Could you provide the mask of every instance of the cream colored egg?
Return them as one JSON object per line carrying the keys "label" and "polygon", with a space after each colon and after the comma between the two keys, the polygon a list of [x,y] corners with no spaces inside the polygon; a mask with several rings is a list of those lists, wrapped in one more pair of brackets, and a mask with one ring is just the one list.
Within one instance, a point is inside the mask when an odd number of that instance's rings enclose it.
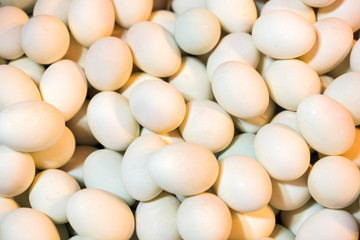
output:
{"label": "cream colored egg", "polygon": [[313,69],[307,64],[299,60],[293,59],[289,60],[277,60],[271,63],[265,72],[264,79],[266,82],[269,89],[270,97],[281,107],[295,112],[299,104],[305,97],[315,94],[319,94],[321,89],[321,83],[318,75],[314,69]]}
{"label": "cream colored egg", "polygon": [[308,52],[314,45],[316,38],[316,34],[313,26],[304,18],[293,12],[285,10],[276,10],[260,16],[256,21],[252,29],[252,37],[257,48],[263,53],[273,58],[282,59],[289,59],[298,57]]}
{"label": "cream colored egg", "polygon": [[231,155],[219,161],[219,175],[214,186],[214,190],[219,197],[225,201],[228,206],[236,211],[243,212],[253,212],[265,207],[270,201],[272,189],[270,177],[261,164],[254,159],[244,155]]}
{"label": "cream colored egg", "polygon": [[328,6],[335,2],[337,0],[302,0],[303,2],[311,7],[319,8]]}
{"label": "cream colored egg", "polygon": [[147,128],[152,131],[159,133],[168,132],[174,130],[180,125],[184,118],[186,108],[184,99],[180,92],[175,87],[164,81],[156,80],[147,80],[136,85],[132,90],[129,99],[129,106],[134,117],[142,126]]}
{"label": "cream colored egg", "polygon": [[336,209],[344,208],[349,205],[358,198],[360,191],[360,174],[359,170],[355,164],[347,158],[339,156],[329,156],[321,159],[316,162],[310,172],[308,179],[308,185],[310,193],[316,201],[325,207]]}
{"label": "cream colored egg", "polygon": [[68,14],[70,6],[72,2],[72,0],[37,0],[35,3],[33,10],[33,16],[35,16],[45,14],[52,15],[56,17],[62,21],[65,25],[68,25]]}
{"label": "cream colored egg", "polygon": [[135,72],[131,74],[129,78],[125,83],[117,92],[128,99],[129,99],[132,89],[139,83],[146,80],[162,80],[161,78],[155,77],[146,73],[140,72]]}
{"label": "cream colored egg", "polygon": [[253,40],[250,34],[242,32],[237,32],[226,35],[222,38],[219,43],[209,56],[206,66],[209,78],[211,80],[214,73],[217,68],[223,63],[230,61],[238,61],[246,63],[250,65],[255,68],[258,64],[260,59],[260,53],[254,44]]}
{"label": "cream colored egg", "polygon": [[88,48],[82,45],[74,38],[72,34],[70,34],[70,44],[68,50],[64,56],[63,59],[68,59],[73,61],[77,63],[82,67],[84,68],[86,56],[88,51]]}
{"label": "cream colored egg", "polygon": [[180,240],[181,238],[177,228],[177,224],[176,220],[177,216],[177,211],[179,207],[180,203],[175,196],[165,192],[163,192],[153,200],[145,202],[140,202],[136,208],[135,214],[136,226],[136,234],[139,239],[157,239],[161,238],[171,240]]}
{"label": "cream colored egg", "polygon": [[320,77],[321,85],[321,94],[323,94],[328,85],[334,80],[334,78],[330,76],[326,75],[320,75],[322,76],[318,76]]}
{"label": "cream colored egg", "polygon": [[350,57],[352,50],[352,49],[356,42],[356,40],[353,40],[352,43],[351,48],[346,56],[339,65],[338,65],[326,74],[334,78],[336,78],[343,74],[347,73],[352,71],[350,67]]}
{"label": "cream colored egg", "polygon": [[359,235],[359,228],[358,224],[352,215],[346,211],[342,210],[326,209],[322,209],[311,216],[302,224],[296,236],[296,239],[303,240],[327,239],[332,240],[342,239],[345,240],[354,240],[358,239]]}
{"label": "cream colored egg", "polygon": [[21,36],[21,46],[25,54],[32,60],[40,64],[50,64],[62,58],[66,53],[68,49],[70,42],[70,38],[69,33],[64,23],[57,18],[51,15],[37,15],[39,16],[34,16],[28,21],[24,25],[22,29]]}
{"label": "cream colored egg", "polygon": [[350,67],[352,71],[360,71],[360,40],[357,40],[351,51],[350,56],[350,60],[349,58],[350,63]]}
{"label": "cream colored egg", "polygon": [[22,71],[18,68],[13,66],[8,65],[0,65],[0,111],[9,106],[15,103],[28,100],[41,100],[41,96],[39,90],[29,76]]}
{"label": "cream colored egg", "polygon": [[45,67],[42,65],[35,62],[29,58],[25,56],[11,61],[7,64],[18,68],[27,74],[34,82],[38,87],[43,74],[45,70]]}
{"label": "cream colored egg", "polygon": [[32,158],[30,154],[16,151],[9,148],[3,145],[0,145],[0,197],[11,197],[16,196],[24,192],[30,185],[34,178],[35,174],[35,165]]}
{"label": "cream colored egg", "polygon": [[231,230],[231,214],[227,206],[220,198],[213,194],[209,193],[202,193],[185,199],[181,204],[177,212],[177,224],[180,235],[184,239],[195,239],[222,240],[227,240]]}
{"label": "cream colored egg", "polygon": [[194,195],[205,191],[213,185],[218,175],[218,164],[216,158],[211,151],[201,145],[188,142],[179,142],[181,143],[176,143],[165,146],[155,152],[151,157],[148,164],[149,171],[151,176],[158,185],[163,189],[171,193],[183,195]]}
{"label": "cream colored egg", "polygon": [[281,123],[286,125],[292,128],[299,133],[300,133],[300,131],[298,127],[297,120],[296,112],[291,111],[287,110],[283,110],[277,114],[272,118],[271,123]]}
{"label": "cream colored egg", "polygon": [[115,21],[115,15],[114,8],[113,4],[111,0],[73,0],[70,6],[68,14],[68,20],[69,28],[72,34],[77,41],[82,45],[86,47],[90,47],[95,41],[100,39],[104,37],[110,36],[114,27]]}
{"label": "cream colored egg", "polygon": [[62,224],[68,222],[66,211],[66,207],[69,199],[74,193],[80,190],[80,186],[72,176],[65,172],[61,170],[55,169],[48,169],[37,174],[30,188],[29,193],[29,200],[32,208],[41,212],[48,216],[54,223],[58,224]]}
{"label": "cream colored egg", "polygon": [[244,118],[254,118],[264,113],[269,103],[269,95],[267,87],[264,81],[258,72],[254,68],[247,64],[237,61],[230,61],[222,64],[217,68],[212,78],[212,88],[214,96],[219,104],[229,113],[235,117]]}
{"label": "cream colored egg", "polygon": [[129,103],[127,99],[118,93],[108,91],[104,91],[95,95],[90,101],[87,111],[88,123],[91,131],[96,139],[107,148],[117,151],[124,151],[128,146],[139,134],[139,125],[134,118],[130,110]]}
{"label": "cream colored egg", "polygon": [[167,77],[176,73],[180,67],[181,59],[180,51],[172,35],[164,28],[158,24],[148,21],[144,21],[135,24],[130,27],[126,35],[126,42],[129,46],[133,54],[134,62],[141,70],[151,75],[159,77]]}
{"label": "cream colored egg", "polygon": [[175,0],[171,1],[171,7],[174,12],[179,15],[180,14],[192,8],[200,7],[205,8],[206,6],[206,0],[199,0],[195,1],[191,0]]}
{"label": "cream colored egg", "polygon": [[54,223],[44,214],[36,210],[28,208],[19,208],[6,215],[0,225],[0,238],[3,240],[15,240],[19,239],[36,240],[50,240],[48,239],[56,240],[60,240],[60,237]]}
{"label": "cream colored egg", "polygon": [[297,209],[305,204],[311,197],[308,189],[307,182],[309,171],[308,171],[298,178],[294,180],[288,181],[284,181],[273,179],[271,179],[272,183],[272,194],[270,202],[270,205],[280,210],[290,211],[291,210]]}
{"label": "cream colored egg", "polygon": [[87,188],[79,191],[72,195],[69,200],[67,206],[67,216],[71,225],[78,234],[85,237],[98,238],[103,240],[118,239],[129,239],[133,233],[135,224],[133,215],[128,205],[117,196],[104,190]]}
{"label": "cream colored egg", "polygon": [[351,114],[353,118],[355,125],[360,125],[360,97],[358,93],[360,89],[360,72],[350,72],[344,74],[340,76],[330,83],[324,92],[324,95],[328,96],[334,99],[343,105]]}
{"label": "cream colored egg", "polygon": [[355,135],[355,129],[352,117],[348,110],[335,100],[325,95],[316,94],[305,98],[299,105],[297,112],[297,121],[301,134],[310,146],[320,153],[331,155],[338,155],[344,153],[350,148],[354,141]]}
{"label": "cream colored egg", "polygon": [[197,99],[207,99],[211,100],[213,97],[212,93],[210,80],[207,74],[206,67],[201,61],[194,57],[188,56],[182,58],[182,62],[179,71],[170,77],[169,76],[168,82],[172,85],[176,87],[182,94],[185,100],[189,101]]}
{"label": "cream colored egg", "polygon": [[14,210],[18,208],[19,208],[19,204],[13,199],[12,198],[0,197],[0,225],[2,220],[5,216],[5,215]]}
{"label": "cream colored egg", "polygon": [[312,24],[315,23],[316,19],[315,12],[313,8],[305,4],[303,0],[271,0],[273,1],[268,1],[266,2],[261,10],[261,15],[263,15],[271,11],[278,10],[286,10],[294,12],[300,15],[305,18],[308,22]]}
{"label": "cream colored egg", "polygon": [[64,131],[60,139],[56,143],[45,149],[40,151],[30,153],[34,161],[35,165],[37,169],[42,169],[58,168],[62,166],[68,162],[71,158],[75,150],[76,144],[74,135],[68,127],[65,127]]}
{"label": "cream colored egg", "polygon": [[85,100],[79,111],[72,118],[66,122],[66,126],[70,129],[74,136],[76,141],[76,144],[83,145],[96,145],[100,143],[96,140],[91,131],[88,124],[87,111],[88,106],[90,101],[89,99],[85,99]]}
{"label": "cream colored egg", "polygon": [[29,152],[42,150],[56,143],[61,137],[63,133],[65,124],[64,119],[59,110],[50,104],[48,103],[36,100],[30,100],[13,104],[4,109],[0,113],[0,142],[9,147],[21,151]]}
{"label": "cream colored egg", "polygon": [[148,134],[156,134],[158,135],[169,144],[179,142],[184,142],[184,140],[181,135],[179,130],[177,129],[170,131],[170,132],[158,134],[153,132],[148,129],[144,128],[142,128],[140,132],[140,136]]}
{"label": "cream colored egg", "polygon": [[218,18],[221,24],[223,29],[227,32],[231,33],[236,32],[250,32],[253,25],[256,20],[257,16],[256,6],[253,0],[249,0],[238,1],[236,0],[225,0],[221,1],[213,0],[206,0],[206,7],[215,14]]}
{"label": "cream colored egg", "polygon": [[341,19],[332,17],[317,21],[314,25],[314,27],[317,33],[316,41],[312,48],[304,55],[298,58],[308,64],[311,67],[319,74],[323,74],[331,70],[341,63],[345,58],[349,52],[351,48],[353,40],[353,36],[352,31],[350,25]]}
{"label": "cream colored egg", "polygon": [[214,153],[221,151],[227,147],[232,140],[234,133],[234,126],[230,116],[218,103],[208,100],[194,100],[186,104],[186,114],[184,120],[179,127],[179,129],[185,141],[200,144],[207,148]]}
{"label": "cream colored egg", "polygon": [[11,6],[4,6],[0,8],[0,57],[7,59],[15,59],[19,57],[24,54],[21,44],[21,33],[23,26],[28,20],[29,18],[25,12],[21,9],[17,7]]}
{"label": "cream colored egg", "polygon": [[267,69],[275,59],[272,58],[266,55],[262,54],[260,54],[260,59],[257,67],[256,68],[256,69],[260,74],[263,78]]}
{"label": "cream colored egg", "polygon": [[66,121],[72,118],[79,110],[83,104],[85,100],[87,92],[87,83],[85,75],[82,68],[76,63],[70,60],[61,60],[55,63],[54,63],[47,68],[44,73],[41,79],[40,84],[40,89],[42,96],[43,100],[51,104],[60,110]]}
{"label": "cream colored egg", "polygon": [[93,152],[87,157],[84,163],[83,168],[83,176],[84,182],[87,188],[95,188],[104,190],[112,193],[118,196],[126,202],[130,206],[136,201],[130,196],[124,187],[122,180],[121,172],[122,158],[123,158],[121,154],[115,151],[107,149],[102,149]]}
{"label": "cream colored egg", "polygon": [[133,65],[131,51],[125,42],[118,38],[114,37],[105,37],[94,42],[91,46],[86,56],[84,68],[89,83],[95,88],[101,91],[118,89],[126,83],[131,73]]}
{"label": "cream colored egg", "polygon": [[149,20],[156,23],[160,25],[170,32],[173,36],[174,34],[175,23],[177,16],[174,12],[167,10],[160,9],[162,10],[153,11],[149,17]]}
{"label": "cream colored egg", "polygon": [[345,157],[350,160],[354,162],[358,167],[360,170],[360,130],[359,128],[355,128],[355,139],[352,146],[351,146],[349,150],[342,154],[341,156]]}
{"label": "cream colored egg", "polygon": [[174,36],[177,43],[182,50],[190,54],[197,55],[201,55],[210,52],[216,45],[220,38],[221,31],[221,27],[219,21],[215,15],[210,11],[205,8],[192,8],[177,16],[175,23],[174,32]]}
{"label": "cream colored egg", "polygon": [[269,206],[266,206],[254,212],[246,213],[237,212],[231,209],[232,221],[232,226],[231,233],[228,239],[230,240],[245,239],[254,239],[268,237],[272,232],[275,226],[275,215],[273,211]]}
{"label": "cream colored egg", "polygon": [[136,23],[143,21],[146,21],[149,17],[151,13],[153,5],[153,1],[149,0],[113,0],[114,7],[115,13],[115,17],[116,23],[125,28],[129,28],[130,27]]}
{"label": "cream colored egg", "polygon": [[273,238],[277,240],[295,240],[295,235],[289,230],[283,226],[279,224],[276,224],[274,229],[273,231],[269,237]]}
{"label": "cream colored egg", "polygon": [[33,8],[36,1],[37,0],[0,0],[0,5],[7,6],[14,6],[22,9],[27,12],[31,12]]}
{"label": "cream colored egg", "polygon": [[148,170],[148,165],[152,154],[163,147],[167,145],[167,142],[162,139],[159,135],[153,134],[147,134],[137,138],[137,139],[132,142],[125,152],[121,166],[121,179],[127,192],[135,199],[141,201],[148,201],[154,198],[161,193],[162,190],[158,184],[154,180],[150,174]]}
{"label": "cream colored egg", "polygon": [[320,20],[331,17],[334,17],[342,19],[348,23],[352,28],[353,32],[356,32],[360,27],[360,17],[358,13],[360,10],[360,5],[359,5],[357,0],[345,0],[339,1],[329,0],[325,0],[333,3],[318,9],[317,14],[317,19]]}
{"label": "cream colored egg", "polygon": [[235,154],[239,154],[248,156],[254,159],[255,159],[254,146],[255,134],[251,133],[242,133],[240,134],[235,136],[230,144],[227,148],[220,152],[218,156],[218,160],[220,160],[224,158]]}

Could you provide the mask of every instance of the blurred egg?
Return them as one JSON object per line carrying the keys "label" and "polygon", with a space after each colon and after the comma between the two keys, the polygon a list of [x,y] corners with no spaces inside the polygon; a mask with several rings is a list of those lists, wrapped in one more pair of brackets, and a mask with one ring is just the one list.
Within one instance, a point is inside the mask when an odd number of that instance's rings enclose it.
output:
{"label": "blurred egg", "polygon": [[70,6],[72,2],[72,0],[50,0],[52,1],[46,0],[37,0],[35,3],[33,10],[33,16],[35,16],[45,14],[52,15],[56,17],[60,20],[67,26],[68,24],[68,14]]}
{"label": "blurred egg", "polygon": [[29,58],[25,56],[11,61],[7,64],[18,68],[28,75],[34,82],[38,87],[43,74],[45,70],[45,67],[42,65],[35,62]]}
{"label": "blurred egg", "polygon": [[115,19],[116,23],[125,28],[129,28],[130,27],[136,23],[143,21],[146,21],[149,17],[151,13],[153,5],[153,1],[151,0],[115,0],[111,1],[113,2],[115,13]]}

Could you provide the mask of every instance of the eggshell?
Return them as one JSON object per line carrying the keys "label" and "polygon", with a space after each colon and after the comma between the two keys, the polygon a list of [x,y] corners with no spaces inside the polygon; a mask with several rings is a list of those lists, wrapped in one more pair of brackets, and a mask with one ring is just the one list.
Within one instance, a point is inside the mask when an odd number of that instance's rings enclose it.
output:
{"label": "eggshell", "polygon": [[72,0],[37,0],[35,3],[33,10],[33,16],[35,16],[45,14],[52,15],[56,17],[60,20],[67,26],[68,24],[68,14],[70,6],[72,2]]}
{"label": "eggshell", "polygon": [[100,39],[104,37],[110,36],[114,27],[115,21],[115,15],[114,8],[113,4],[111,0],[73,0],[70,6],[68,13],[68,20],[69,28],[72,34],[77,41],[82,45],[86,47],[90,47],[95,41]]}
{"label": "eggshell", "polygon": [[299,105],[297,112],[297,121],[301,134],[310,146],[319,152],[329,155],[338,155],[344,153],[350,148],[354,141],[355,135],[355,129],[353,120],[348,110],[335,100],[325,95],[316,94],[305,98]]}
{"label": "eggshell", "polygon": [[349,52],[352,46],[353,36],[352,31],[350,25],[343,20],[333,17],[319,20],[313,25],[316,31],[317,36],[316,41],[311,50],[299,58],[301,60],[308,64],[311,67],[319,74],[323,74],[331,70],[341,63],[345,58]]}
{"label": "eggshell", "polygon": [[272,232],[275,226],[275,216],[273,210],[268,206],[266,206],[254,212],[246,213],[237,212],[231,209],[232,221],[232,226],[231,233],[228,239],[230,240],[245,239],[255,239],[259,238],[268,237]]}
{"label": "eggshell", "polygon": [[148,165],[152,154],[163,147],[167,145],[167,142],[165,141],[159,136],[155,134],[147,134],[137,138],[137,139],[132,142],[125,152],[121,166],[121,176],[123,184],[129,195],[136,199],[140,201],[148,201],[154,198],[161,193],[162,190],[158,184],[154,180],[148,170]]}
{"label": "eggshell", "polygon": [[308,185],[310,193],[316,201],[325,207],[336,209],[344,208],[349,205],[358,198],[360,191],[360,174],[359,170],[355,164],[347,158],[339,156],[328,156],[317,161],[310,172],[308,179]]}
{"label": "eggshell", "polygon": [[322,76],[318,76],[320,77],[321,85],[321,94],[323,94],[328,85],[334,80],[334,78],[330,76],[326,75],[320,75]]}
{"label": "eggshell", "polygon": [[34,16],[24,24],[21,33],[21,46],[24,52],[29,58],[38,63],[43,64],[50,64],[60,59],[64,56],[68,49],[70,42],[70,38],[68,30],[64,23],[57,18],[51,15],[42,15]]}
{"label": "eggshell", "polygon": [[88,80],[93,87],[101,91],[108,90],[114,90],[118,89],[126,83],[131,73],[133,64],[131,51],[125,42],[118,38],[114,37],[106,37],[98,40],[92,44],[86,56],[84,68]]}
{"label": "eggshell", "polygon": [[222,38],[214,50],[210,54],[206,65],[207,71],[210,81],[212,80],[212,77],[216,69],[223,63],[230,61],[239,61],[250,65],[255,68],[258,64],[260,59],[260,53],[256,47],[250,34],[242,32],[238,32],[234,33],[228,34]]}
{"label": "eggshell", "polygon": [[175,23],[177,16],[177,14],[169,10],[156,10],[158,11],[153,11],[149,17],[149,20],[156,23],[160,25],[170,32],[173,36],[174,34]]}
{"label": "eggshell", "polygon": [[358,40],[357,40],[352,49],[350,55],[350,67],[352,71],[360,71],[360,41]]}
{"label": "eggshell", "polygon": [[158,77],[167,77],[172,75],[178,71],[181,63],[181,56],[180,51],[172,35],[164,28],[158,24],[148,21],[144,21],[135,24],[130,27],[126,35],[126,42],[132,51],[134,62],[141,70],[151,75]]}
{"label": "eggshell", "polygon": [[168,193],[164,192],[152,200],[145,202],[140,202],[137,207],[135,212],[136,226],[136,234],[139,239],[154,239],[161,238],[171,240],[181,240],[177,227],[176,217],[177,219],[177,211],[179,207],[180,203],[176,198],[176,197]]}
{"label": "eggshell", "polygon": [[317,14],[317,19],[320,20],[331,17],[339,18],[342,19],[348,23],[352,28],[353,32],[356,32],[360,27],[360,17],[358,13],[360,10],[360,5],[359,5],[357,0],[343,0],[341,1],[327,0],[328,2],[332,2],[332,3],[318,9]]}
{"label": "eggshell", "polygon": [[224,149],[231,143],[234,133],[234,126],[230,116],[220,105],[215,102],[208,100],[194,100],[186,104],[186,114],[184,120],[179,127],[179,129],[185,141],[200,144],[207,148],[214,153]]}
{"label": "eggshell", "polygon": [[351,146],[349,150],[342,154],[340,155],[350,160],[354,162],[358,167],[360,170],[360,130],[359,128],[355,128],[355,139],[352,146]]}
{"label": "eggshell", "polygon": [[185,102],[183,97],[179,91],[175,87],[164,81],[156,80],[147,80],[136,85],[132,90],[129,99],[129,106],[134,117],[139,123],[141,125],[155,132],[159,133],[172,131],[180,125],[184,118],[185,114]]}
{"label": "eggshell", "polygon": [[149,171],[151,176],[158,185],[163,189],[171,193],[185,195],[194,195],[205,191],[213,185],[218,175],[218,164],[216,158],[211,151],[201,145],[188,142],[179,142],[181,143],[176,143],[165,146],[155,152],[151,157],[148,164]]}
{"label": "eggshell", "polygon": [[289,230],[283,226],[279,224],[276,224],[274,229],[273,231],[269,237],[273,238],[277,240],[295,240],[295,235]]}
{"label": "eggshell", "polygon": [[184,140],[181,135],[179,130],[177,129],[171,131],[166,133],[160,133],[162,134],[155,133],[146,128],[142,128],[140,132],[140,136],[148,134],[156,134],[159,136],[169,144],[179,142],[184,142]]}
{"label": "eggshell", "polygon": [[151,13],[153,5],[153,1],[151,0],[113,0],[114,7],[115,13],[115,17],[116,23],[125,28],[129,28],[130,27],[136,23],[143,21],[146,21],[149,17]]}
{"label": "eggshell", "polygon": [[103,145],[107,148],[117,151],[124,151],[128,146],[139,134],[139,125],[134,118],[131,113],[128,101],[126,98],[117,93],[109,91],[104,91],[97,94],[91,99],[87,110],[88,124],[95,138]]}
{"label": "eggshell", "polygon": [[307,64],[299,60],[293,59],[288,60],[277,60],[271,63],[265,72],[264,79],[269,89],[270,97],[281,107],[295,112],[299,103],[306,97],[315,94],[319,94],[321,89],[321,85],[319,77],[315,70],[313,69]]}
{"label": "eggshell", "polygon": [[261,164],[254,159],[244,155],[231,155],[219,161],[219,175],[214,186],[214,190],[219,197],[224,200],[227,205],[235,211],[244,212],[252,212],[257,211],[266,206],[270,201],[272,189],[270,177]]}
{"label": "eggshell", "polygon": [[218,18],[221,24],[223,29],[227,32],[231,33],[236,32],[250,32],[253,25],[257,18],[257,14],[256,7],[254,1],[250,0],[236,1],[238,0],[225,0],[221,1],[213,0],[206,0],[206,7],[215,14]]}
{"label": "eggshell", "polygon": [[177,212],[177,224],[180,235],[184,239],[198,239],[221,240],[228,239],[231,229],[231,215],[229,210],[225,203],[220,198],[213,194],[207,193],[203,193],[198,195],[187,198],[181,204]]}
{"label": "eggshell", "polygon": [[82,236],[86,237],[97,238],[105,240],[116,239],[129,239],[133,233],[135,224],[133,215],[128,205],[117,196],[104,190],[86,188],[88,189],[82,189],[71,196],[68,202],[67,209],[67,214],[69,222],[76,232]]}
{"label": "eggshell", "polygon": [[64,119],[59,111],[51,105],[45,102],[34,100],[30,100],[13,104],[4,109],[0,113],[0,142],[5,145],[16,150],[28,152],[42,150],[54,144],[59,140],[63,133],[65,124]]}
{"label": "eggshell", "polygon": [[36,210],[28,208],[19,208],[6,215],[0,225],[0,238],[3,240],[18,240],[22,239],[33,240],[60,240],[60,237],[54,224],[46,215]]}
{"label": "eggshell", "polygon": [[359,228],[357,223],[353,216],[347,212],[342,210],[323,209],[315,213],[304,222],[301,226],[296,236],[296,239],[303,240],[313,240],[322,238],[332,240],[340,239],[349,240],[354,240],[358,239],[359,235]]}
{"label": "eggshell", "polygon": [[131,74],[129,78],[125,83],[117,92],[128,99],[129,99],[132,89],[139,83],[146,80],[162,80],[162,79],[148,74],[143,72],[135,72]]}
{"label": "eggshell", "polygon": [[335,2],[337,0],[302,0],[304,3],[312,7],[319,8],[328,6]]}
{"label": "eggshell", "polygon": [[300,133],[297,122],[297,116],[296,112],[287,110],[284,110],[278,113],[272,118],[271,123],[281,123],[286,125],[292,128],[299,133]]}
{"label": "eggshell", "polygon": [[85,75],[81,67],[76,63],[70,60],[61,60],[55,63],[54,63],[47,68],[44,73],[41,79],[40,84],[40,90],[44,101],[51,104],[61,111],[64,117],[65,121],[71,119],[79,110],[83,104],[85,100],[87,92],[87,83]]}
{"label": "eggshell", "polygon": [[258,72],[252,67],[247,64],[237,61],[230,61],[222,64],[217,68],[212,78],[212,87],[213,93],[218,103],[229,113],[236,117],[243,118],[254,118],[264,113],[269,103],[269,95],[267,87],[264,81]]}
{"label": "eggshell", "polygon": [[80,190],[80,186],[72,176],[65,172],[61,170],[55,169],[48,169],[37,174],[30,188],[29,193],[29,197],[30,203],[32,208],[41,212],[45,214],[55,223],[60,224],[68,222],[68,219],[66,213],[66,208],[69,198],[76,192]]}
{"label": "eggshell", "polygon": [[15,103],[28,100],[41,100],[41,96],[39,90],[29,76],[22,71],[16,67],[8,65],[0,65],[0,111],[9,106]]}
{"label": "eggshell", "polygon": [[10,212],[18,208],[19,208],[19,206],[17,202],[11,198],[1,197],[0,198],[0,225],[2,220],[9,212]]}
{"label": "eggshell", "polygon": [[172,1],[171,2],[171,8],[177,15],[182,13],[192,8],[201,7],[205,8],[206,6],[206,0],[199,0],[195,1],[189,0],[174,0]]}
{"label": "eggshell", "polygon": [[29,19],[26,13],[21,9],[17,7],[11,6],[4,6],[0,8],[0,57],[7,59],[15,59],[19,57],[24,54],[21,44],[21,33],[23,26]]}
{"label": "eggshell", "polygon": [[305,19],[299,15],[293,12],[285,10],[276,10],[260,16],[256,21],[252,29],[252,37],[257,48],[263,53],[273,58],[282,59],[289,59],[298,57],[309,51],[314,45],[316,38],[316,34],[313,26]]}
{"label": "eggshell", "polygon": [[22,57],[14,60],[13,60],[8,63],[8,65],[16,67],[21,70],[29,76],[33,80],[37,87],[38,86],[39,86],[40,81],[43,74],[45,70],[45,67],[42,65],[35,62],[29,58],[25,56]]}
{"label": "eggshell", "polygon": [[242,133],[233,137],[231,144],[230,142],[230,144],[227,148],[220,152],[218,156],[218,160],[220,160],[224,158],[235,154],[239,154],[248,156],[254,159],[255,159],[254,146],[255,134],[251,133]]}
{"label": "eggshell", "polygon": [[324,92],[324,95],[328,96],[334,99],[343,105],[351,114],[354,121],[355,125],[360,125],[360,96],[357,94],[360,90],[360,72],[350,72],[344,74],[340,76],[330,83]]}
{"label": "eggshell", "polygon": [[70,34],[70,44],[68,49],[66,53],[63,58],[64,59],[68,59],[73,61],[77,63],[82,67],[84,67],[84,64],[88,50],[88,48],[82,45],[74,38],[72,34]]}
{"label": "eggshell", "polygon": [[36,1],[37,0],[20,0],[22,1],[16,0],[0,0],[0,5],[7,6],[14,6],[22,9],[27,12],[31,12],[33,8]]}

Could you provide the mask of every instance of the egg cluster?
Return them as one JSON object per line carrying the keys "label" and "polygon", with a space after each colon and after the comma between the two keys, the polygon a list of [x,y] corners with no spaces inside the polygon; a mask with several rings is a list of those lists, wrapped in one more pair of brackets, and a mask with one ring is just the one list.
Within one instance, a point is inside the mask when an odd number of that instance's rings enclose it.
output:
{"label": "egg cluster", "polygon": [[129,239],[184,240],[270,240],[357,240],[359,236],[360,210],[359,200],[360,188],[360,116],[360,0],[50,0],[0,0],[0,240],[124,240]]}

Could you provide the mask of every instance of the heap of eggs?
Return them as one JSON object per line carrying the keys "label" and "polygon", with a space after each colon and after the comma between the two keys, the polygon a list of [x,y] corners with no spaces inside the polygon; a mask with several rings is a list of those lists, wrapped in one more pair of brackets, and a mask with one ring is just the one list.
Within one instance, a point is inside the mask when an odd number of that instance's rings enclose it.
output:
{"label": "heap of eggs", "polygon": [[52,0],[0,0],[0,240],[122,240],[130,239],[241,240],[245,239],[310,240],[356,240],[359,236],[360,208],[359,202],[360,186],[360,111],[360,2],[355,0]]}

